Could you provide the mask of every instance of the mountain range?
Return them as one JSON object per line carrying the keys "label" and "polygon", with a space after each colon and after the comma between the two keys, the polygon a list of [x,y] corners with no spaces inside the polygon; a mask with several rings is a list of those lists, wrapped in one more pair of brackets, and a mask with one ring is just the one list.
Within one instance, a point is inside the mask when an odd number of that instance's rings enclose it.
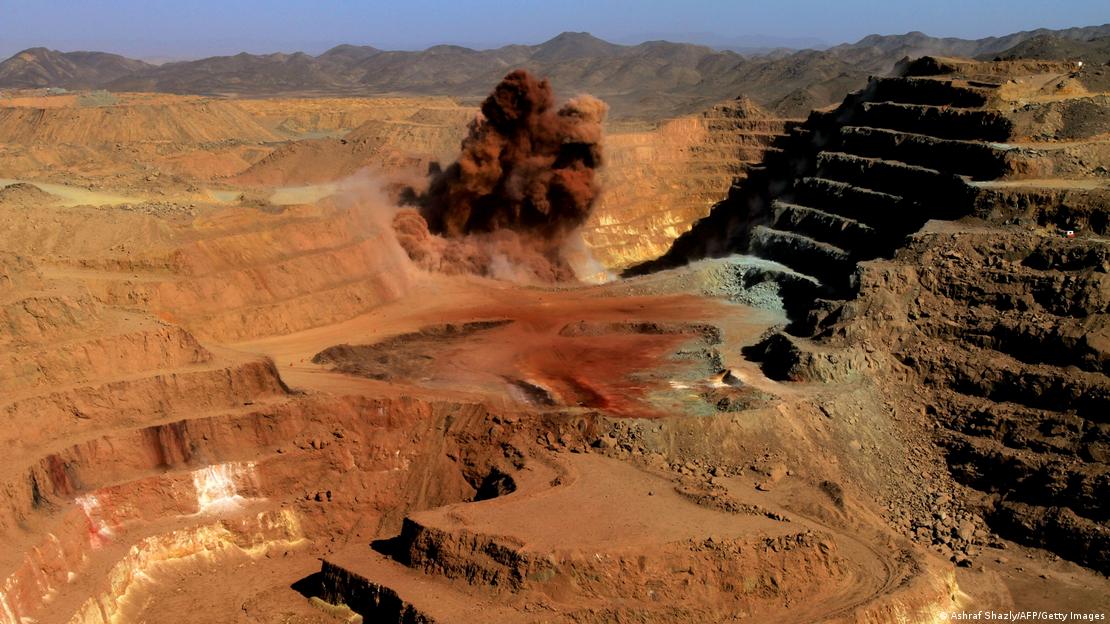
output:
{"label": "mountain range", "polygon": [[59,52],[42,48],[27,49],[0,63],[0,88],[33,88],[50,87],[236,96],[349,95],[411,94],[450,95],[466,100],[480,98],[507,72],[520,66],[548,77],[561,97],[587,91],[609,102],[615,118],[656,118],[699,110],[724,99],[745,95],[783,116],[802,116],[810,109],[836,102],[847,92],[863,85],[869,75],[889,73],[900,58],[927,54],[987,58],[1035,53],[1081,54],[1105,49],[1110,25],[1054,30],[1043,29],[975,40],[931,37],[919,32],[888,36],[874,35],[823,50],[782,50],[750,55],[693,44],[653,41],[632,45],[613,44],[586,33],[565,32],[539,45],[509,45],[486,51],[444,44],[419,51],[387,51],[368,46],[340,45],[316,56],[303,53],[242,54],[155,65],[104,52]]}

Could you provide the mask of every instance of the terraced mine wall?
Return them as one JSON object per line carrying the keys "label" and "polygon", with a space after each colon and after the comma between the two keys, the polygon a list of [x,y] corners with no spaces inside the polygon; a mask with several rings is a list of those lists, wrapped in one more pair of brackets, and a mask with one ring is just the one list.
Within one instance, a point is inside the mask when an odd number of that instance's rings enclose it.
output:
{"label": "terraced mine wall", "polygon": [[[303,394],[285,385],[273,361],[216,346],[210,336],[255,336],[346,320],[405,292],[404,271],[390,265],[368,213],[334,206],[270,215],[230,210],[207,220],[196,239],[144,215],[122,213],[121,237],[89,235],[76,245],[72,238],[121,225],[89,208],[59,210],[50,216],[9,206],[0,235],[8,252],[0,253],[0,410],[8,426],[0,437],[5,459],[0,469],[0,533],[9,547],[0,561],[0,622],[15,624],[21,621],[103,623],[142,618],[143,599],[180,572],[212,565],[243,565],[269,556],[299,557],[358,519],[369,527],[399,526],[408,491],[416,508],[469,499],[490,469],[477,460],[473,487],[464,472],[442,472],[440,446],[450,437],[419,430],[471,423],[469,415],[486,414],[479,405]],[[25,236],[41,219],[56,219],[52,236]],[[207,337],[202,339],[170,319],[177,314]],[[119,241],[144,249],[141,257],[119,252]],[[235,273],[247,288],[234,296]],[[422,440],[433,443],[425,458]]]}
{"label": "terraced mine wall", "polygon": [[[773,152],[662,257],[629,270],[634,275],[704,257],[743,252],[780,263],[780,271],[766,276],[783,295],[792,323],[749,351],[769,376],[786,380],[844,381],[861,376],[892,380],[906,390],[898,400],[908,419],[915,412],[932,420],[954,479],[964,486],[964,500],[1001,535],[1049,550],[1106,573],[1110,568],[1110,471],[1106,414],[1110,414],[1110,298],[1110,249],[1106,241],[1110,199],[1105,170],[1095,166],[1106,153],[1110,128],[1106,94],[1080,92],[1063,98],[1057,94],[1080,71],[1072,64],[976,63],[927,58],[905,65],[903,77],[875,79],[836,109],[813,113],[806,123],[792,129],[781,152]],[[891,521],[921,541],[955,553],[976,552],[981,541],[936,507],[937,492],[893,515]],[[894,357],[886,362],[874,354],[889,350]]]}
{"label": "terraced mine wall", "polygon": [[597,260],[612,271],[660,256],[672,241],[709,213],[710,208],[724,197],[733,183],[746,177],[749,167],[762,161],[765,153],[778,151],[777,144],[789,129],[802,121],[776,118],[749,100],[742,98],[711,107],[703,114],[666,121],[654,132],[613,132],[606,135],[606,162],[601,175],[603,192],[582,232],[583,238]]}
{"label": "terraced mine wall", "polygon": [[395,622],[402,622],[414,624],[435,624],[436,620],[421,612],[417,608],[403,600],[395,591],[387,587],[373,582],[340,566],[324,561],[322,565],[320,584],[322,588],[320,599],[334,605],[344,605],[352,611],[366,618],[371,618],[376,621]]}
{"label": "terraced mine wall", "polygon": [[[132,595],[142,595],[167,570],[195,567],[213,559],[239,563],[277,552],[301,551],[350,523],[353,516],[390,526],[410,507],[422,508],[471,498],[487,469],[469,460],[483,475],[465,476],[449,467],[437,451],[453,424],[469,430],[471,417],[487,418],[479,406],[299,396],[284,388],[271,364],[245,365],[260,379],[247,387],[218,377],[200,386],[181,383],[180,392],[148,396],[142,376],[107,383],[114,393],[160,406],[167,421],[143,426],[144,418],[115,409],[99,414],[87,409],[82,417],[98,427],[67,430],[68,446],[37,442],[27,436],[9,451],[2,487],[7,494],[0,516],[0,529],[11,548],[3,560],[0,621],[13,624],[26,617],[49,621],[99,624],[136,616]],[[9,406],[14,417],[30,410],[46,419],[41,404]],[[412,484],[429,480],[437,485],[418,489]],[[157,364],[143,375],[158,376]],[[207,396],[203,405],[193,399]]]}

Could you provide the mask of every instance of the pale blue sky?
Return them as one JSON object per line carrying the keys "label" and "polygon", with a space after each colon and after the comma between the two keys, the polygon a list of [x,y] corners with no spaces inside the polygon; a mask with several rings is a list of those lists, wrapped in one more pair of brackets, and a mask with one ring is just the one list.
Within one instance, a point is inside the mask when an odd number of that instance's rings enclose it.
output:
{"label": "pale blue sky", "polygon": [[65,51],[94,49],[141,57],[193,57],[240,52],[304,51],[316,54],[338,43],[366,44],[389,49],[415,49],[442,42],[489,48],[508,43],[538,43],[566,30],[587,31],[614,42],[637,42],[649,37],[720,44],[756,37],[777,41],[822,40],[832,44],[856,40],[870,33],[898,34],[918,29],[934,36],[976,38],[1041,27],[1056,28],[1110,23],[1110,3],[1106,0],[721,0],[515,0],[397,0],[391,1],[319,0],[178,0],[170,3],[157,0],[0,0],[0,59],[29,46],[41,45]]}

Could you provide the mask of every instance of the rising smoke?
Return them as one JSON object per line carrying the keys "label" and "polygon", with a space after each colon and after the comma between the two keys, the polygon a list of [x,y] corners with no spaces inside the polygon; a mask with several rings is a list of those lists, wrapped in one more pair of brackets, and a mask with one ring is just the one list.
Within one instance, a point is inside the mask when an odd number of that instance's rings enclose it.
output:
{"label": "rising smoke", "polygon": [[481,106],[481,115],[471,124],[457,161],[434,177],[427,192],[412,199],[419,211],[402,211],[393,222],[400,242],[414,262],[426,269],[449,272],[469,272],[503,277],[507,267],[544,281],[562,281],[575,278],[561,251],[570,234],[585,221],[600,190],[595,175],[601,163],[601,125],[608,105],[589,95],[578,96],[556,110],[552,90],[547,80],[539,80],[522,69],[508,74]]}

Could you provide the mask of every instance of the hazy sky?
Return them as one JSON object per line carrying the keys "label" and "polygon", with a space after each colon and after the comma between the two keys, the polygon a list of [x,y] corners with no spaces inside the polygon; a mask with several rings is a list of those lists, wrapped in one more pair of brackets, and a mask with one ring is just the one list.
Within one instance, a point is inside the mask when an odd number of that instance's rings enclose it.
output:
{"label": "hazy sky", "polygon": [[361,0],[179,0],[171,3],[160,0],[0,0],[0,58],[31,46],[44,46],[65,51],[96,49],[140,57],[193,57],[240,52],[304,51],[316,54],[338,43],[364,44],[393,49],[415,49],[442,42],[489,48],[507,43],[538,43],[566,30],[587,31],[611,41],[634,42],[649,38],[735,44],[752,37],[776,40],[821,40],[831,43],[854,41],[870,33],[898,34],[918,29],[934,36],[976,38],[1041,27],[1056,28],[1110,23],[1110,3],[1106,0],[663,0]]}

